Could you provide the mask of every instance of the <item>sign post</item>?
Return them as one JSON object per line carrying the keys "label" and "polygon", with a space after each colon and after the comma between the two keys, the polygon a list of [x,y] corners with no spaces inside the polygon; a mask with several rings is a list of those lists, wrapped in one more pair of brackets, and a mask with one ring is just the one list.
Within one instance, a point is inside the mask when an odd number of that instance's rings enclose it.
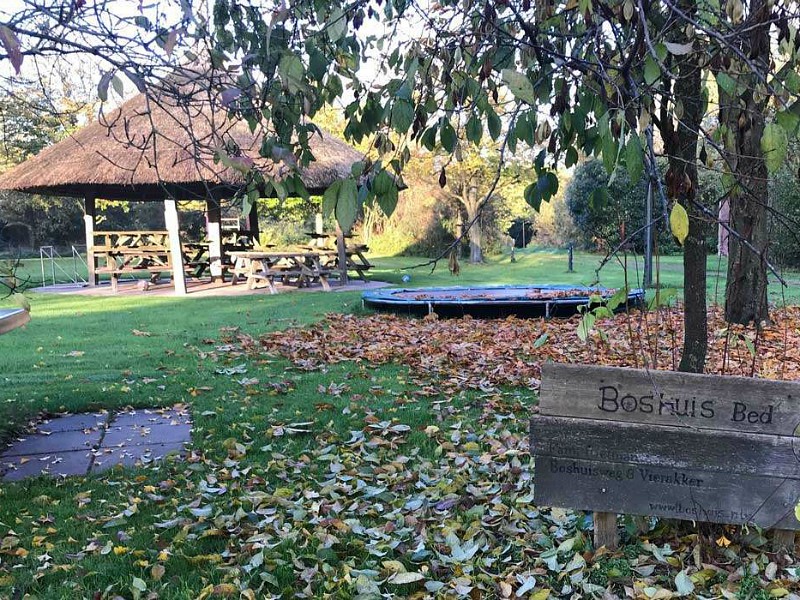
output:
{"label": "sign post", "polygon": [[794,510],[800,499],[800,384],[754,379],[578,365],[545,364],[543,370],[539,414],[531,419],[531,435],[535,466],[535,500],[538,504],[595,511],[595,545],[616,546],[616,514],[646,515],[697,521],[737,524],[755,524],[763,528],[781,530],[774,539],[775,545],[793,548],[794,533],[800,526]]}

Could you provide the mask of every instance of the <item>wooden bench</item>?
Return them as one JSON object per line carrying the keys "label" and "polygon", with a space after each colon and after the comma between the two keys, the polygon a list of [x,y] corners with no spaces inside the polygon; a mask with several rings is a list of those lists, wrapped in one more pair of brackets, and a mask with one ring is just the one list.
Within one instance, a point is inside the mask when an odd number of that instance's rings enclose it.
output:
{"label": "wooden bench", "polygon": [[95,239],[101,241],[93,246],[91,252],[95,275],[105,274],[110,275],[112,290],[118,292],[120,276],[126,274],[149,273],[151,282],[155,282],[160,278],[162,273],[173,272],[168,232],[157,230],[151,231],[138,231],[122,232],[98,231],[94,233]]}
{"label": "wooden bench", "polygon": [[534,501],[539,505],[595,511],[595,546],[615,547],[618,542],[617,513],[696,521],[748,525],[776,530],[774,546],[794,549],[794,532],[800,528],[795,512],[800,497],[800,383],[580,365],[544,364],[538,414],[531,418],[531,441],[534,458]]}
{"label": "wooden bench", "polygon": [[248,289],[255,289],[259,282],[265,282],[272,294],[278,293],[275,284],[276,279],[287,285],[292,283],[300,287],[307,287],[318,281],[326,292],[331,290],[328,280],[331,270],[321,265],[318,253],[298,252],[271,252],[249,251],[231,253],[235,261],[232,271],[232,284],[236,284],[241,277],[246,278]]}

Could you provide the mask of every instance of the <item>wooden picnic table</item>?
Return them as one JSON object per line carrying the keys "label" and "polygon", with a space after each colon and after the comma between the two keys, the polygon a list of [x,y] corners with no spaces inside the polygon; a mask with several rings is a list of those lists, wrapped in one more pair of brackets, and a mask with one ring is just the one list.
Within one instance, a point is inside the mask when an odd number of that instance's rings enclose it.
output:
{"label": "wooden picnic table", "polygon": [[29,322],[30,318],[29,314],[26,310],[19,308],[21,309],[0,309],[0,334],[4,334],[24,325]]}
{"label": "wooden picnic table", "polygon": [[331,270],[322,264],[320,253],[304,251],[295,252],[291,251],[280,252],[260,251],[230,252],[234,265],[231,284],[237,284],[240,277],[246,278],[248,289],[255,289],[259,282],[265,282],[272,294],[278,293],[274,283],[276,279],[286,285],[296,285],[300,287],[307,287],[316,283],[320,283],[325,291],[330,291],[328,280]]}
{"label": "wooden picnic table", "polygon": [[[366,281],[366,272],[373,267],[364,254],[368,249],[366,245],[356,244],[357,245],[347,246],[345,250],[346,263],[348,271],[355,271],[360,279]],[[323,266],[331,270],[335,277],[341,270],[339,264],[339,254],[337,250],[320,250],[315,251],[320,255]]]}

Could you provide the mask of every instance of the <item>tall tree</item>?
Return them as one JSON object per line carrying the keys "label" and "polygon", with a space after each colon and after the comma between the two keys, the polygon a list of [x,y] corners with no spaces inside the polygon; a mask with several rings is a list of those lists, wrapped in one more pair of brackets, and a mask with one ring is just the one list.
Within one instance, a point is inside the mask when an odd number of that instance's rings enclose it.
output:
{"label": "tall tree", "polygon": [[728,13],[731,29],[739,34],[734,37],[738,55],[716,57],[716,72],[720,101],[719,119],[726,165],[734,175],[729,192],[729,227],[736,233],[728,238],[728,264],[725,303],[725,317],[728,322],[746,324],[753,321],[758,324],[769,319],[767,296],[767,265],[768,246],[767,223],[768,185],[768,162],[775,172],[782,164],[784,151],[774,147],[787,138],[786,133],[779,124],[767,125],[766,120],[770,94],[766,82],[759,79],[769,71],[771,56],[769,31],[772,17],[767,0],[750,0],[748,14],[743,18],[744,6],[736,0],[732,0]]}

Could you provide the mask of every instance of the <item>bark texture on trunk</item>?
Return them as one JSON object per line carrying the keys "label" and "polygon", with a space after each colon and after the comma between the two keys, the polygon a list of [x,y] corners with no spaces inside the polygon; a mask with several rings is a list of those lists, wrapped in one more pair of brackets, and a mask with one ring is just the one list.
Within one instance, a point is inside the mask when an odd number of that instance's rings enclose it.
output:
{"label": "bark texture on trunk", "polygon": [[[670,156],[667,177],[667,185],[671,196],[683,205],[689,216],[689,232],[684,244],[684,344],[679,371],[700,373],[704,371],[708,340],[706,284],[707,279],[706,266],[707,250],[705,241],[706,225],[702,213],[695,204],[698,194],[697,150],[699,137],[699,129],[703,115],[702,86],[702,70],[698,62],[700,54],[693,52],[679,58],[677,69],[678,76],[674,88],[675,103],[681,102],[683,114],[671,138],[674,147],[667,150]],[[696,0],[682,0],[679,4],[684,13],[693,17],[697,10]],[[686,41],[686,32],[682,28],[677,33],[680,42]]]}
{"label": "bark texture on trunk", "polygon": [[479,208],[479,201],[471,199],[461,199],[467,211],[467,222],[472,224],[468,232],[468,236],[470,249],[470,255],[469,262],[474,264],[483,262],[482,242],[483,236],[481,218],[477,217]]}
{"label": "bark texture on trunk", "polygon": [[[728,263],[725,308],[725,317],[728,322],[746,324],[752,322],[757,324],[769,319],[767,299],[767,267],[768,237],[767,228],[768,174],[761,145],[768,99],[766,95],[756,96],[753,91],[758,82],[754,74],[743,74],[738,76],[745,80],[747,91],[737,98],[723,93],[721,97],[720,117],[726,128],[725,147],[728,162],[734,172],[737,186],[730,196],[730,228],[739,235],[730,235],[728,242]],[[769,15],[766,0],[753,0],[749,17],[744,23],[748,33],[740,38],[740,49],[766,73],[770,62]],[[749,248],[741,238],[747,241],[754,248]]]}

